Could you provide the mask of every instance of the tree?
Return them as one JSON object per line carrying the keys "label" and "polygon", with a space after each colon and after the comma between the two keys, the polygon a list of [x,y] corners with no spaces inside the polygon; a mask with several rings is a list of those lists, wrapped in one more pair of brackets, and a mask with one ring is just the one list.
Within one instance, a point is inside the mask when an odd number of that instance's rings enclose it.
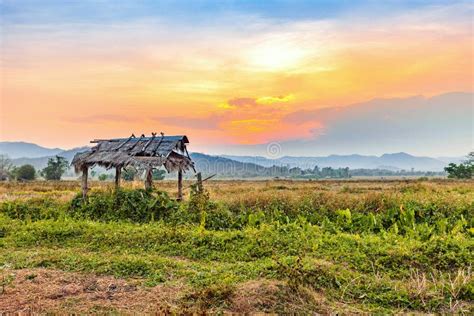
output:
{"label": "tree", "polygon": [[69,167],[69,164],[67,160],[63,157],[59,156],[55,156],[54,158],[49,158],[48,161],[47,167],[45,168],[41,171],[41,175],[47,180],[60,180],[62,175],[64,174]]}
{"label": "tree", "polygon": [[466,160],[462,163],[459,164],[451,163],[446,167],[444,169],[448,174],[448,178],[467,179],[471,179],[474,175],[474,152],[470,152],[467,156],[467,160]]}
{"label": "tree", "polygon": [[101,181],[106,181],[108,179],[108,175],[106,174],[101,174],[98,176],[98,180]]}
{"label": "tree", "polygon": [[0,181],[2,181],[6,180],[11,177],[11,173],[13,169],[13,165],[11,161],[7,155],[0,155]]}
{"label": "tree", "polygon": [[124,168],[121,175],[122,175],[122,179],[126,181],[133,181],[137,175],[138,174],[138,170],[135,168],[131,167],[128,167]]}
{"label": "tree", "polygon": [[152,179],[155,180],[163,180],[165,177],[166,172],[167,171],[163,170],[154,169],[152,172]]}
{"label": "tree", "polygon": [[464,162],[472,165],[473,163],[474,165],[474,151],[470,152],[467,156],[467,160]]}
{"label": "tree", "polygon": [[34,180],[36,177],[36,172],[35,168],[31,165],[30,164],[26,164],[14,169],[12,173],[17,180]]}

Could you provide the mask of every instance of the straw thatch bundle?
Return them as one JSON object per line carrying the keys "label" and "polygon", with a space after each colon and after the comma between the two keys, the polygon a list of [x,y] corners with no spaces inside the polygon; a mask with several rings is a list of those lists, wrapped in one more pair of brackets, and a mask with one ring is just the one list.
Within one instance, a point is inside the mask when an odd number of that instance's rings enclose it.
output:
{"label": "straw thatch bundle", "polygon": [[162,166],[169,172],[181,170],[185,171],[191,168],[194,169],[194,165],[187,151],[186,146],[189,142],[187,136],[168,136],[152,134],[152,137],[136,137],[133,135],[127,138],[96,140],[90,142],[98,144],[87,151],[76,154],[72,161],[72,165],[74,165],[76,172],[98,165],[108,169],[113,168],[123,168],[129,166],[133,166],[140,169],[158,168]]}

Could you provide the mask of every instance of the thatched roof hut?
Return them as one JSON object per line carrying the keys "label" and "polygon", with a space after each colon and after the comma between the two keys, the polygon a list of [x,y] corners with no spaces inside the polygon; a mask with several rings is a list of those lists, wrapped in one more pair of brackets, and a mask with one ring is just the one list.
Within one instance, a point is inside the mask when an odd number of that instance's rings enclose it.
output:
{"label": "thatched roof hut", "polygon": [[188,153],[186,146],[189,142],[187,136],[165,136],[162,134],[158,136],[153,132],[151,137],[140,136],[136,138],[133,134],[129,138],[101,139],[90,141],[98,144],[87,151],[76,154],[72,160],[72,164],[77,172],[82,171],[83,175],[83,195],[86,196],[87,192],[87,185],[88,169],[97,165],[108,169],[112,168],[116,168],[116,185],[119,186],[122,167],[131,166],[147,171],[145,185],[147,188],[151,188],[152,182],[152,170],[163,166],[169,172],[178,171],[178,198],[181,199],[182,179],[182,172],[190,169],[194,169],[194,165]]}

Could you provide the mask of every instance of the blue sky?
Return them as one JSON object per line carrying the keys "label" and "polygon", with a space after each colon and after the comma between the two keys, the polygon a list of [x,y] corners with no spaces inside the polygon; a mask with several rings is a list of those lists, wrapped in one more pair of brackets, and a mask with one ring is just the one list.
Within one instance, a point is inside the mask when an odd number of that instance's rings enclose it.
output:
{"label": "blue sky", "polygon": [[206,23],[206,19],[211,19],[217,15],[233,13],[248,14],[272,19],[289,20],[303,20],[326,19],[348,14],[373,16],[380,15],[390,15],[409,10],[419,10],[424,8],[449,4],[453,4],[453,1],[325,1],[303,1],[299,0],[289,1],[253,1],[249,0],[239,1],[165,1],[139,0],[135,1],[81,0],[70,1],[32,0],[1,0],[0,5],[3,23],[20,23],[24,24],[37,23],[53,23],[59,21],[73,23],[79,22],[102,23],[117,21],[124,22],[145,17],[159,17],[174,20],[178,23]]}

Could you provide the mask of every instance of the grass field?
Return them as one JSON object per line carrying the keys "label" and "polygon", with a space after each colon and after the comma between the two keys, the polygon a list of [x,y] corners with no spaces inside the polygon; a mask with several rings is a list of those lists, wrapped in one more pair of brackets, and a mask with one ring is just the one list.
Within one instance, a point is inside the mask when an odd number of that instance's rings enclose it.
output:
{"label": "grass field", "polygon": [[189,196],[181,204],[174,201],[176,182],[156,182],[156,189],[169,193],[137,191],[143,183],[132,183],[116,194],[108,183],[93,183],[89,201],[86,205],[77,197],[80,183],[73,181],[17,183],[0,183],[0,311],[64,312],[220,312],[383,313],[410,312],[439,312],[474,313],[474,284],[471,264],[474,260],[474,183],[443,180],[359,181],[211,181],[205,184],[208,194]]}

